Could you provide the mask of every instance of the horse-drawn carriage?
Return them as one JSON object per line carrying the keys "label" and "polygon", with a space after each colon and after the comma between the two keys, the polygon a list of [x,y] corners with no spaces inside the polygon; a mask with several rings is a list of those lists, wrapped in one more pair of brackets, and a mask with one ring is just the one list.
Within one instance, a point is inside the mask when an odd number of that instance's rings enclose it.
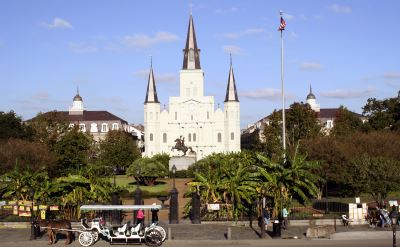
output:
{"label": "horse-drawn carriage", "polygon": [[[86,247],[92,245],[98,240],[100,236],[104,239],[108,240],[110,244],[119,243],[123,243],[127,244],[132,243],[144,243],[147,245],[152,247],[159,246],[166,240],[166,233],[164,229],[156,224],[152,224],[146,227],[143,227],[143,223],[139,223],[133,226],[128,222],[119,227],[114,229],[105,225],[102,217],[94,218],[89,222],[85,219],[81,220],[81,229],[71,229],[55,228],[48,225],[49,239],[51,238],[50,233],[56,231],[64,231],[68,233],[75,232],[79,233],[78,238],[80,245]],[[128,211],[152,209],[160,209],[162,205],[84,205],[80,207],[80,211],[113,211],[115,210]]]}

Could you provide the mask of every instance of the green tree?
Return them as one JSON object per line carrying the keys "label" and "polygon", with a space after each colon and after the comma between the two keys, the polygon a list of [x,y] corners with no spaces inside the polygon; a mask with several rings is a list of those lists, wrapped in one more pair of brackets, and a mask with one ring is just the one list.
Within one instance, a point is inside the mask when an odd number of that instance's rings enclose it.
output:
{"label": "green tree", "polygon": [[167,170],[169,170],[169,164],[170,156],[168,154],[164,153],[160,154],[156,154],[153,156],[151,157],[155,160],[158,161],[164,165]]}
{"label": "green tree", "polygon": [[133,176],[138,181],[142,184],[149,185],[154,185],[157,179],[157,178],[162,177],[168,176],[168,171],[165,167],[161,162],[157,160],[152,158],[144,157],[145,158],[140,158],[136,160],[131,164],[127,170],[126,174],[129,176]]}
{"label": "green tree", "polygon": [[133,161],[140,157],[140,153],[133,139],[133,136],[128,133],[124,131],[116,130],[112,130],[107,133],[105,140],[100,142],[100,148],[99,152],[98,161],[103,167],[117,168],[119,172],[120,171],[125,171]]}
{"label": "green tree", "polygon": [[65,175],[69,173],[78,173],[83,167],[87,165],[88,160],[91,153],[90,151],[92,142],[91,138],[83,133],[76,127],[65,134],[61,138],[56,144],[54,148],[54,151],[57,157],[58,162],[58,170],[61,175]]}
{"label": "green tree", "polygon": [[340,192],[340,196],[355,196],[359,191],[357,184],[350,182],[354,181],[358,183],[358,175],[355,171],[352,163],[355,158],[367,155],[370,157],[380,157],[391,160],[400,160],[400,152],[397,151],[400,144],[400,134],[396,132],[378,131],[380,132],[360,133],[359,132],[343,136],[332,136],[320,137],[313,139],[302,141],[302,152],[307,153],[310,160],[318,160],[321,164],[321,168],[314,171],[317,174],[327,180],[331,186],[336,186],[336,191]]}
{"label": "green tree", "polygon": [[395,97],[382,100],[378,100],[375,98],[368,98],[367,103],[363,108],[363,113],[368,119],[368,125],[374,130],[379,130],[388,129],[398,131],[400,130],[400,90],[397,97]]}
{"label": "green tree", "polygon": [[0,140],[9,139],[9,138],[26,139],[30,139],[32,136],[32,132],[30,128],[22,123],[22,119],[18,116],[12,111],[5,113],[7,112],[0,111]]}
{"label": "green tree", "polygon": [[296,102],[292,104],[287,112],[286,121],[287,134],[288,144],[295,148],[297,143],[301,140],[306,139],[313,138],[317,136],[321,133],[321,127],[319,122],[317,118],[317,113],[313,111],[309,105],[302,102],[300,103]]}
{"label": "green tree", "polygon": [[356,174],[349,182],[355,190],[355,191],[359,193],[363,192],[366,193],[370,193],[374,197],[376,201],[381,202],[382,198],[386,198],[389,192],[399,191],[400,187],[400,161],[386,158],[382,157],[372,157],[365,154],[361,156],[353,159],[351,163],[354,169],[354,174]]}
{"label": "green tree", "polygon": [[[296,144],[301,140],[313,138],[321,134],[321,127],[318,121],[316,112],[313,111],[308,104],[294,102],[286,112],[286,142],[288,145],[288,149],[294,149]],[[277,111],[275,110],[269,117],[269,123],[265,125],[263,134],[264,136],[266,145],[265,152],[269,158],[271,158],[275,161],[279,160],[282,156],[283,152],[282,143],[282,110]]]}
{"label": "green tree", "polygon": [[10,138],[10,139],[2,141],[0,147],[0,174],[7,173],[5,172],[12,170],[18,162],[18,168],[22,170],[34,171],[39,170],[46,169],[51,172],[56,160],[53,154],[48,150],[46,145],[39,143],[21,139],[14,139]]}
{"label": "green tree", "polygon": [[69,123],[66,115],[62,112],[52,111],[53,112],[41,113],[37,114],[37,116],[27,122],[27,124],[31,128],[33,133],[33,137],[35,141],[47,145],[48,149],[53,152],[55,147],[57,143],[61,138],[64,135],[68,132],[69,127]]}
{"label": "green tree", "polygon": [[308,202],[310,197],[315,197],[318,193],[318,188],[316,185],[321,178],[312,172],[319,167],[319,163],[314,161],[308,161],[306,156],[299,153],[299,146],[297,145],[293,152],[288,155],[286,162],[273,162],[267,157],[259,153],[257,156],[261,163],[259,166],[261,167],[260,171],[263,177],[264,184],[261,185],[265,187],[266,195],[273,196],[275,214],[281,211],[282,206],[287,206],[291,203],[292,199],[296,199],[302,202]]}
{"label": "green tree", "polygon": [[360,131],[362,128],[363,124],[360,118],[343,106],[340,106],[336,115],[335,124],[332,130],[332,134],[337,136],[341,136],[348,135],[355,132]]}

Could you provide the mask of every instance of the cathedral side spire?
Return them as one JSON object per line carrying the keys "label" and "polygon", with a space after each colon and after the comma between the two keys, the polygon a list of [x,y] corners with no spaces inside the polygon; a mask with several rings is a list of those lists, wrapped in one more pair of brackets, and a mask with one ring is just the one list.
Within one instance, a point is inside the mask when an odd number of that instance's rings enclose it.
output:
{"label": "cathedral side spire", "polygon": [[228,80],[226,95],[225,100],[224,102],[233,101],[239,102],[237,94],[236,86],[233,69],[232,62],[232,56],[230,53],[230,68]]}
{"label": "cathedral side spire", "polygon": [[146,96],[144,104],[145,103],[159,103],[157,94],[155,82],[152,65],[152,56],[151,58],[150,65],[150,69],[148,82]]}
{"label": "cathedral side spire", "polygon": [[200,62],[200,49],[198,49],[197,44],[194,25],[192,14],[190,14],[189,24],[188,29],[186,43],[185,49],[183,51],[184,53],[182,70],[194,69],[201,69]]}

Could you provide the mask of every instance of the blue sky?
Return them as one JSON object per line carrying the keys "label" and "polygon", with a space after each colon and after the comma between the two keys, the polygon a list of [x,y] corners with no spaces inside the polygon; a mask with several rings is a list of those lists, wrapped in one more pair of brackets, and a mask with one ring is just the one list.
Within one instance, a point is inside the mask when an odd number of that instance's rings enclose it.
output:
{"label": "blue sky", "polygon": [[106,110],[132,123],[143,123],[143,105],[147,83],[147,75],[151,54],[160,104],[168,104],[168,97],[179,95],[179,71],[182,65],[182,51],[184,47],[190,11],[192,7],[198,45],[201,50],[201,66],[205,73],[205,94],[215,96],[216,105],[223,103],[229,71],[229,52],[233,53],[233,63],[241,109],[241,127],[245,126],[281,108],[280,91],[280,52],[279,11],[283,9],[287,27],[284,34],[286,105],[305,100],[310,84],[322,108],[334,108],[343,105],[353,111],[360,113],[368,98],[373,97],[380,99],[396,96],[400,86],[400,13],[400,1],[267,1],[263,0],[179,1],[146,1],[120,0],[116,1],[2,0],[0,4],[0,80],[2,91],[0,102],[0,111],[13,110],[24,119],[29,119],[38,113],[53,110],[69,110],[78,85],[86,110]]}

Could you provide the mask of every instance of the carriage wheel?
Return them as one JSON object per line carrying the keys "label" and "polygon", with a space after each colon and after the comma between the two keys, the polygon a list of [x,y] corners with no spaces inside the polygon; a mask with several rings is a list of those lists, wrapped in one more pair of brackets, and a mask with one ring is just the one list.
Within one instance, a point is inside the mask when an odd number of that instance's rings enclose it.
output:
{"label": "carriage wheel", "polygon": [[166,232],[164,228],[160,226],[156,226],[155,228],[159,231],[160,231],[160,232],[162,236],[162,241],[163,243],[166,239]]}
{"label": "carriage wheel", "polygon": [[99,238],[99,234],[97,230],[94,230],[91,232],[93,237],[93,242],[95,243]]}
{"label": "carriage wheel", "polygon": [[94,240],[93,236],[91,232],[87,231],[88,232],[81,232],[79,235],[79,242],[81,246],[85,246],[86,247],[91,245],[92,243],[93,245]]}
{"label": "carriage wheel", "polygon": [[145,241],[146,245],[151,246],[149,247],[154,247],[159,246],[163,243],[162,239],[162,235],[160,231],[157,229],[154,228],[149,230],[145,233]]}

